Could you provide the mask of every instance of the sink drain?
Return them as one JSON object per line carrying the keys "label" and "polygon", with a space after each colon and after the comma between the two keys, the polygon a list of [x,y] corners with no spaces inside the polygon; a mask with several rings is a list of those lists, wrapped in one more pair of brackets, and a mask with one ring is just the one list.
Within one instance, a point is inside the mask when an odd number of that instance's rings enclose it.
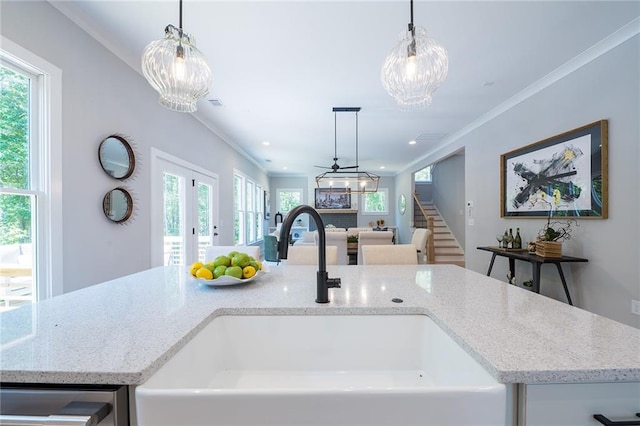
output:
{"label": "sink drain", "polygon": [[393,298],[391,301],[395,303],[403,303],[403,299],[399,298]]}

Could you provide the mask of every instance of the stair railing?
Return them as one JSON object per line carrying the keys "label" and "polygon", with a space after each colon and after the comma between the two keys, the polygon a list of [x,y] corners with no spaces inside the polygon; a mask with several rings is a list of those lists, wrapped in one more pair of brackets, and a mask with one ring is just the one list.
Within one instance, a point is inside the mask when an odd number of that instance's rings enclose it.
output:
{"label": "stair railing", "polygon": [[418,206],[427,223],[427,228],[430,232],[426,242],[427,264],[434,264],[435,262],[434,229],[434,218],[431,216],[429,216],[422,206],[418,197],[417,192],[413,192],[413,197],[415,202]]}

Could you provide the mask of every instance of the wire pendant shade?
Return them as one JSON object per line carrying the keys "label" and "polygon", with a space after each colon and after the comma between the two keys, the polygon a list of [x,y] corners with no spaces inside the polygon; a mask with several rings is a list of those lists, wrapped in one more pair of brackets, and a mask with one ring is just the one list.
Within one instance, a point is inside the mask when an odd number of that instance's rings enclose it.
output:
{"label": "wire pendant shade", "polygon": [[422,108],[431,104],[433,92],[442,85],[448,74],[448,59],[446,49],[436,41],[427,37],[427,31],[421,26],[413,27],[413,2],[411,2],[411,22],[408,26],[408,30],[401,32],[399,37],[400,41],[396,46],[387,56],[382,67],[381,76],[383,87],[396,101],[401,108],[406,110]]}
{"label": "wire pendant shade", "polygon": [[170,24],[165,27],[165,38],[148,43],[142,55],[142,68],[143,74],[149,83],[160,95],[159,101],[161,105],[178,112],[193,112],[197,110],[197,101],[208,94],[212,78],[212,74],[204,56],[197,48],[193,37],[182,30],[182,1],[180,1],[180,29]]}
{"label": "wire pendant shade", "polygon": [[345,194],[372,193],[377,192],[380,178],[378,175],[364,171],[333,171],[326,172],[316,176],[316,183],[318,188],[329,188],[331,193],[338,194]]}
{"label": "wire pendant shade", "polygon": [[[358,154],[358,113],[361,107],[334,107],[334,138],[334,165],[330,167],[332,171],[325,172],[315,177],[316,183],[318,188],[329,188],[330,192],[336,194],[368,193],[377,192],[380,176],[366,171],[359,171]],[[355,112],[355,138],[356,166],[340,167],[337,163],[337,125],[336,112]]]}

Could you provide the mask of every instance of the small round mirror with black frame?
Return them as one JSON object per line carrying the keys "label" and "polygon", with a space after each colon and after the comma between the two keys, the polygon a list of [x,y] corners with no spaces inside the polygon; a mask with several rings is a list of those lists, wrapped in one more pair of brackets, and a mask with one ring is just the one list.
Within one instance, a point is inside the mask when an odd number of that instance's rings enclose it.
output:
{"label": "small round mirror with black frame", "polygon": [[135,166],[135,159],[132,147],[124,137],[117,135],[110,135],[101,142],[99,148],[99,160],[102,168],[108,175],[116,179],[122,180],[130,177],[133,173]]}
{"label": "small round mirror with black frame", "polygon": [[117,187],[105,194],[103,201],[103,212],[108,219],[116,223],[122,223],[131,217],[133,210],[133,199],[129,192],[123,188]]}

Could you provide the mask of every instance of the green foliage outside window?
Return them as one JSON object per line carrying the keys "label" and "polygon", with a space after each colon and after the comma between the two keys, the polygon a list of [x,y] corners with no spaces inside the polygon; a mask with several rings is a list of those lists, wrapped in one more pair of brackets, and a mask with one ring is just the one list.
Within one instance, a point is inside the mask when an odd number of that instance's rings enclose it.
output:
{"label": "green foliage outside window", "polygon": [[279,203],[279,208],[281,213],[285,213],[291,210],[302,203],[301,199],[302,195],[300,191],[278,191]]}
{"label": "green foliage outside window", "polygon": [[180,236],[181,232],[180,199],[180,178],[174,175],[165,173],[163,177],[164,183],[164,194],[165,200],[164,204],[165,208],[164,215],[164,222],[165,236]]}
{"label": "green foliage outside window", "polygon": [[432,180],[431,170],[431,166],[428,166],[415,173],[414,180],[417,182],[431,182]]}
{"label": "green foliage outside window", "polygon": [[[29,79],[5,67],[0,67],[0,187],[5,188],[29,189],[29,137],[28,133],[29,117]],[[31,196],[3,194],[0,197],[0,223],[2,227],[0,234],[0,244],[9,244],[30,242],[31,236]]]}
{"label": "green foliage outside window", "polygon": [[387,212],[387,192],[380,190],[374,193],[368,193],[364,194],[364,212]]}
{"label": "green foliage outside window", "polygon": [[210,185],[199,183],[198,186],[198,218],[199,236],[206,236],[210,235],[210,219],[211,215],[209,207],[210,205]]}

